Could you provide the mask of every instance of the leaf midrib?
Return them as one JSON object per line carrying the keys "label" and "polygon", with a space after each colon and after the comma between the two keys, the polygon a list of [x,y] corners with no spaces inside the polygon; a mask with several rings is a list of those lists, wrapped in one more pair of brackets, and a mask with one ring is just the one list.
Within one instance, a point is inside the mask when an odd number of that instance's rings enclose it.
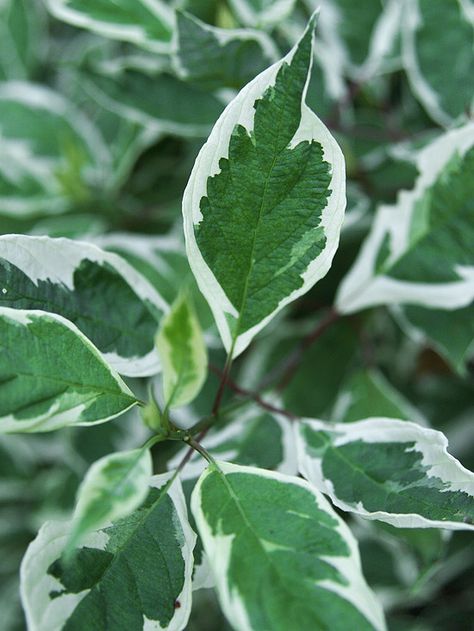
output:
{"label": "leaf midrib", "polygon": [[[286,146],[275,153],[272,163],[267,173],[260,206],[258,210],[257,221],[253,235],[248,273],[245,280],[244,288],[238,317],[234,333],[231,344],[231,350],[229,354],[232,357],[233,349],[240,334],[239,332],[247,300],[249,287],[250,278],[252,274],[255,263],[255,255],[257,236],[260,227],[262,216],[262,212],[268,189],[270,178],[278,158],[287,148]],[[277,132],[275,143],[276,145],[280,136],[281,130],[284,107],[281,106],[279,113]],[[245,131],[250,136],[251,132]],[[285,61],[280,69],[284,67]],[[286,97],[285,102],[286,105]]]}
{"label": "leaf midrib", "polygon": [[[360,469],[355,463],[347,458],[342,452],[332,445],[328,448],[336,457],[342,460],[352,469],[368,479],[373,484],[377,486],[386,493],[388,497],[393,496],[398,497],[398,492],[388,489],[384,486],[385,482],[381,482],[367,473],[364,469]],[[438,518],[431,517],[415,512],[408,513],[404,512],[395,512],[388,510],[382,511],[393,515],[418,515],[427,519],[437,520]],[[423,505],[429,509],[433,508],[432,504],[420,498],[418,498],[411,500],[415,502]],[[424,488],[426,485],[415,485],[411,484],[400,491],[408,491],[412,488]],[[445,509],[441,511],[446,514],[446,520],[459,521],[454,515],[447,513]],[[366,510],[370,513],[378,512],[376,511],[366,509],[364,505],[364,501],[361,499],[362,504]],[[432,477],[425,474],[422,480],[426,480]],[[440,493],[443,491],[437,489]],[[331,478],[326,478],[328,479],[332,481]]]}
{"label": "leaf midrib", "polygon": [[[233,501],[245,524],[246,529],[251,532],[252,535],[261,549],[265,558],[267,559],[268,564],[272,567],[274,572],[282,586],[284,591],[288,593],[292,597],[294,596],[287,584],[285,579],[286,577],[282,575],[280,568],[273,561],[271,553],[268,552],[262,543],[262,539],[249,520],[242,506],[238,497],[234,491],[224,472],[215,464],[215,470],[222,480],[229,493],[230,498],[229,501]],[[317,522],[323,528],[329,528],[324,524]],[[315,587],[320,587],[320,589],[324,589],[315,583]]]}

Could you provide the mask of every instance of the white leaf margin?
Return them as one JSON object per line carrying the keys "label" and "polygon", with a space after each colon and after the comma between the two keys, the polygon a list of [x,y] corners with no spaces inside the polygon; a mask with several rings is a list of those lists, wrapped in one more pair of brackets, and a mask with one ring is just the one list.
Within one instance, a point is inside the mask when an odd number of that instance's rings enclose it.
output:
{"label": "white leaf margin", "polygon": [[394,263],[408,248],[410,240],[410,229],[416,203],[422,198],[426,190],[433,185],[445,166],[456,152],[462,156],[474,145],[474,123],[471,122],[443,134],[420,151],[417,158],[417,165],[419,173],[414,189],[410,191],[400,191],[396,205],[383,205],[378,208],[371,230],[360,251],[358,257],[339,287],[336,298],[336,308],[340,313],[350,314],[372,306],[406,303],[451,310],[466,306],[474,299],[474,267],[458,266],[455,270],[462,280],[443,283],[433,283],[411,282],[394,279],[374,272],[378,253],[385,237],[390,236],[391,251],[387,264]]}
{"label": "white leaf margin", "polygon": [[[139,24],[113,24],[103,20],[95,19],[86,13],[68,6],[68,0],[46,0],[48,9],[53,16],[69,24],[86,29],[103,36],[129,42],[156,53],[168,53],[170,49],[170,43],[153,39],[148,36],[144,27]],[[174,25],[174,11],[166,3],[159,0],[132,0],[139,3],[160,21],[172,31]]]}
{"label": "white leaf margin", "polygon": [[[49,596],[50,591],[60,591],[63,587],[59,580],[47,573],[47,568],[60,557],[67,543],[72,522],[57,522],[51,521],[44,524],[39,531],[35,540],[30,544],[22,561],[20,571],[20,591],[29,631],[60,631],[67,620],[84,597],[91,591],[85,590],[77,594],[65,594],[52,600]],[[185,577],[183,589],[178,598],[180,605],[166,631],[180,631],[186,627],[191,610],[192,598],[191,580],[193,564],[193,550],[197,537],[189,525],[185,499],[179,480],[174,480],[167,491],[173,502],[184,536],[182,553],[185,564]],[[99,549],[105,549],[108,539],[107,535],[102,529],[88,535],[82,545]],[[170,481],[175,473],[170,472],[153,476],[150,481],[150,487],[160,489]],[[157,622],[144,617],[143,631],[162,631],[163,627]]]}
{"label": "white leaf margin", "polygon": [[360,502],[355,506],[338,499],[331,481],[324,476],[321,465],[321,460],[309,455],[306,449],[306,442],[303,436],[305,426],[315,431],[322,431],[335,435],[331,443],[336,447],[359,440],[368,443],[380,443],[393,442],[404,443],[415,442],[417,451],[423,454],[421,465],[428,468],[427,477],[436,477],[451,485],[445,490],[466,492],[474,498],[474,474],[462,466],[460,462],[447,452],[448,442],[444,434],[436,430],[426,428],[409,421],[379,417],[374,417],[351,423],[329,423],[315,419],[303,419],[294,426],[298,454],[299,468],[301,475],[323,493],[327,495],[335,505],[342,510],[355,514],[370,520],[378,520],[402,528],[440,528],[450,530],[474,530],[474,524],[451,521],[431,520],[415,513],[391,513],[384,511],[371,512],[366,510]]}
{"label": "white leaf margin", "polygon": [[[24,81],[9,81],[0,85],[0,101],[7,101],[20,104],[33,110],[43,110],[65,120],[78,136],[87,146],[92,167],[97,171],[97,176],[101,182],[110,177],[112,159],[106,144],[99,131],[76,106],[62,95],[44,86]],[[1,214],[14,217],[28,217],[44,211],[48,214],[57,214],[63,212],[65,207],[63,201],[59,199],[45,200],[0,196]],[[31,175],[35,174],[39,182],[39,177],[52,177],[52,173],[47,174],[44,170],[48,161],[43,161],[42,170],[38,171],[38,157],[33,154],[28,143],[22,140],[17,140],[8,138],[8,145],[18,158],[24,162],[24,168],[29,170]],[[46,193],[53,188],[51,182],[46,181],[44,185]],[[0,137],[4,144],[7,139],[2,137],[2,126],[0,122]]]}
{"label": "white leaf margin", "polygon": [[125,413],[138,403],[133,393],[115,371],[109,366],[100,352],[84,334],[71,322],[60,315],[38,310],[23,310],[4,307],[0,307],[0,319],[5,319],[24,326],[31,324],[34,318],[41,318],[60,325],[72,331],[93,354],[109,373],[123,393],[135,399],[128,407],[112,415],[93,421],[78,423],[77,419],[86,407],[83,403],[58,414],[55,413],[55,403],[51,406],[49,410],[30,420],[20,420],[13,414],[6,416],[0,417],[0,434],[24,432],[43,432],[55,430],[68,426],[89,426],[103,423]]}
{"label": "white leaf margin", "polygon": [[[45,236],[32,236],[17,234],[0,236],[0,256],[20,269],[32,282],[36,283],[41,280],[64,286],[73,292],[74,288],[73,273],[84,259],[100,264],[106,263],[119,273],[138,298],[149,302],[165,314],[169,312],[169,305],[150,283],[120,256],[103,250],[91,243],[63,238],[53,238]],[[153,349],[143,357],[122,357],[115,353],[102,353],[102,357],[120,374],[131,377],[151,376],[162,370],[157,352]],[[4,288],[0,288],[3,293]]]}
{"label": "white leaf margin", "polygon": [[[431,118],[440,125],[448,128],[453,122],[452,116],[445,112],[441,106],[439,96],[425,77],[418,62],[416,43],[416,32],[422,24],[423,20],[418,0],[401,0],[399,4],[403,6],[401,34],[402,38],[402,54],[403,62],[411,88]],[[469,0],[451,0],[451,2],[457,2],[460,14],[464,15],[466,21],[474,27],[474,13],[472,6],[468,5]]]}
{"label": "white leaf margin", "polygon": [[[237,96],[225,109],[216,123],[207,141],[198,154],[183,196],[183,216],[186,247],[191,268],[201,291],[206,298],[212,311],[226,350],[231,350],[232,336],[225,314],[237,317],[238,313],[202,256],[193,229],[201,221],[200,200],[207,195],[207,180],[220,172],[219,162],[221,158],[227,158],[230,139],[235,126],[239,124],[249,131],[253,129],[255,101],[262,97],[267,88],[274,85],[278,71],[284,63],[290,63],[296,50],[298,43],[285,57],[264,71],[242,89]],[[252,328],[237,337],[233,354],[234,358],[245,350],[255,335],[285,306],[305,293],[328,272],[338,245],[346,202],[345,193],[345,163],[341,149],[327,128],[304,102],[311,73],[310,65],[307,82],[302,97],[302,112],[300,125],[289,146],[294,147],[300,142],[315,140],[322,145],[324,158],[331,166],[332,176],[330,185],[332,192],[322,213],[320,226],[324,228],[327,241],[324,249],[302,274],[303,284],[280,302],[275,310]]]}
{"label": "white leaf margin", "polygon": [[[347,584],[343,585],[326,579],[317,583],[319,587],[335,593],[349,602],[366,617],[378,631],[384,631],[386,627],[382,609],[363,578],[358,545],[347,525],[335,512],[323,495],[306,481],[300,478],[253,467],[244,466],[218,461],[216,465],[224,475],[232,473],[242,473],[272,479],[284,484],[302,487],[313,495],[315,502],[319,509],[329,514],[338,523],[335,529],[348,546],[350,553],[348,557],[321,557],[326,562],[338,570],[347,580]],[[227,616],[240,631],[256,631],[251,625],[246,612],[244,603],[240,597],[236,588],[230,590],[226,579],[231,555],[232,545],[235,535],[214,535],[201,508],[201,490],[203,482],[210,473],[215,472],[214,468],[208,467],[200,477],[192,494],[191,507],[215,580],[221,605]]]}

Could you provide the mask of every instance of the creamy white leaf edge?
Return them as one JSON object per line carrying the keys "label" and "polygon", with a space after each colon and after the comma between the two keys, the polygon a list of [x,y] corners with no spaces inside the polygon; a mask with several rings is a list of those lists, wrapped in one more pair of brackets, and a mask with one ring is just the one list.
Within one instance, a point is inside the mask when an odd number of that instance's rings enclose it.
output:
{"label": "creamy white leaf edge", "polygon": [[[287,485],[300,486],[311,493],[318,508],[329,514],[337,523],[335,529],[348,546],[351,553],[346,557],[321,556],[323,560],[338,570],[347,580],[347,585],[342,585],[326,579],[316,583],[319,587],[336,593],[349,602],[365,616],[378,631],[382,631],[386,628],[382,609],[362,577],[360,558],[357,543],[346,524],[339,518],[323,495],[304,480],[300,478],[258,468],[237,465],[226,462],[218,461],[217,465],[223,474],[239,473],[272,479]],[[207,468],[198,481],[192,495],[191,507],[216,583],[221,607],[238,631],[260,631],[251,625],[246,609],[245,602],[239,594],[237,587],[232,587],[227,579],[234,535],[214,534],[211,529],[202,510],[201,490],[203,482],[213,469]]]}
{"label": "creamy white leaf edge", "polygon": [[[133,399],[128,407],[113,415],[101,418],[96,421],[76,422],[82,412],[88,408],[85,403],[56,414],[60,402],[53,402],[48,410],[30,420],[23,419],[19,420],[14,414],[1,417],[0,433],[33,432],[39,431],[43,432],[50,431],[73,425],[80,426],[88,426],[105,422],[114,418],[130,409],[137,403]],[[21,310],[4,307],[0,307],[0,317],[23,326],[30,324],[36,318],[40,318],[67,328],[72,331],[109,371],[110,375],[116,382],[121,391],[126,395],[135,398],[132,392],[116,372],[109,366],[100,352],[92,343],[73,323],[59,315],[38,310]]]}
{"label": "creamy white leaf edge", "polygon": [[[45,236],[12,235],[0,236],[0,256],[18,268],[34,283],[40,281],[49,281],[54,284],[63,285],[73,292],[74,288],[74,273],[82,261],[87,260],[101,264],[106,263],[119,273],[132,290],[140,299],[148,301],[158,309],[166,314],[169,310],[169,306],[150,283],[120,256],[103,250],[91,243],[63,238],[52,238]],[[115,353],[102,353],[103,358],[121,374],[132,377],[150,376],[159,372],[161,368],[158,355],[153,348],[146,356],[122,357]],[[0,287],[0,291],[6,288]]]}
{"label": "creamy white leaf edge", "polygon": [[[22,602],[26,617],[29,631],[60,631],[75,609],[90,590],[85,590],[77,594],[64,594],[53,599],[49,597],[50,592],[61,591],[63,587],[60,581],[47,573],[48,568],[61,556],[69,537],[71,522],[49,521],[42,526],[35,540],[30,544],[22,561],[20,572]],[[185,579],[183,589],[178,598],[181,606],[177,608],[170,624],[166,627],[167,631],[180,631],[186,627],[191,609],[192,594],[191,583],[193,560],[192,552],[196,541],[196,536],[189,525],[185,500],[179,480],[174,480],[167,492],[173,502],[184,537],[182,553],[185,564]],[[107,544],[108,536],[102,529],[88,535],[85,539],[83,546],[104,550]],[[150,479],[150,487],[162,488],[174,474],[170,472],[154,476]],[[144,616],[142,631],[160,631],[164,628],[157,621],[149,620]]]}
{"label": "creamy white leaf edge", "polygon": [[[202,256],[196,240],[194,229],[201,221],[200,200],[207,195],[207,179],[220,172],[219,160],[227,157],[231,135],[236,125],[240,124],[249,131],[253,129],[255,101],[261,97],[269,86],[274,85],[278,71],[284,63],[289,63],[295,52],[296,46],[287,56],[264,71],[242,89],[237,96],[226,108],[215,125],[207,141],[199,153],[183,196],[183,218],[188,258],[199,287],[209,303],[225,347],[229,351],[232,344],[232,337],[225,314],[237,317],[238,313]],[[323,123],[304,103],[308,82],[302,96],[302,112],[300,124],[289,146],[294,147],[300,142],[315,140],[322,145],[324,159],[331,165],[332,175],[330,186],[332,192],[322,213],[321,222],[327,241],[324,249],[301,276],[303,282],[302,286],[283,299],[274,311],[250,329],[237,337],[233,354],[234,358],[243,352],[257,333],[285,306],[305,293],[328,272],[337,248],[345,209],[345,167],[343,155],[337,143]]]}
{"label": "creamy white leaf edge", "polygon": [[474,298],[474,267],[457,266],[454,271],[461,277],[458,281],[442,283],[427,283],[402,281],[376,273],[375,268],[378,253],[386,236],[390,236],[390,244],[391,252],[386,264],[394,263],[408,249],[410,240],[410,229],[416,203],[422,198],[426,189],[433,185],[454,154],[464,155],[474,144],[474,123],[470,123],[445,133],[420,151],[417,158],[417,165],[419,173],[414,189],[410,191],[400,191],[396,205],[391,206],[383,205],[378,208],[370,233],[363,244],[358,257],[339,287],[336,299],[336,307],[342,314],[350,314],[372,306],[406,303],[451,310],[468,305]]}
{"label": "creamy white leaf edge", "polygon": [[323,431],[332,435],[332,444],[337,447],[356,441],[368,443],[415,443],[417,452],[422,454],[421,466],[427,467],[427,476],[438,478],[449,485],[445,490],[465,492],[474,498],[474,474],[465,468],[447,451],[448,442],[444,434],[436,430],[430,429],[409,421],[379,417],[374,417],[352,423],[329,423],[314,419],[303,419],[294,426],[300,472],[315,488],[329,496],[331,500],[338,508],[371,520],[379,520],[400,528],[442,528],[452,530],[474,530],[474,524],[453,521],[431,520],[415,513],[391,513],[384,511],[371,512],[365,509],[361,502],[354,506],[338,498],[331,481],[325,477],[322,468],[322,461],[309,452],[302,432],[307,427],[315,431]]}

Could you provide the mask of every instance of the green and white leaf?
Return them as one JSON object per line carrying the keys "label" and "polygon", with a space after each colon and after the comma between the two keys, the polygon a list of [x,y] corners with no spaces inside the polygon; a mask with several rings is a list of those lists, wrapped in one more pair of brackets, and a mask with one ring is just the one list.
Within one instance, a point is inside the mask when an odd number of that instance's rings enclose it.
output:
{"label": "green and white leaf", "polygon": [[324,49],[334,61],[337,67],[342,66],[346,75],[358,81],[366,81],[377,73],[382,68],[385,61],[393,55],[400,30],[401,16],[403,4],[400,0],[389,0],[385,3],[381,0],[368,0],[362,4],[352,2],[352,0],[322,0],[318,2],[311,0],[304,0],[309,10],[313,10],[317,6],[321,8],[320,26]]}
{"label": "green and white leaf", "polygon": [[13,217],[26,217],[42,214],[58,214],[68,209],[74,203],[85,201],[94,187],[103,187],[109,173],[110,159],[109,153],[98,131],[67,99],[47,88],[26,82],[12,81],[0,84],[0,136],[2,149],[0,156],[0,214]]}
{"label": "green and white leaf", "polygon": [[474,56],[473,52],[474,30],[474,13],[471,0],[404,0],[403,5],[403,55],[404,65],[413,91],[430,116],[440,125],[450,126],[453,120],[464,116],[474,105],[473,87],[471,78],[474,74]]}
{"label": "green and white leaf", "polygon": [[63,551],[70,535],[71,522],[47,522],[27,550],[21,566],[21,593],[29,630],[34,631],[58,631],[72,629],[94,629],[98,631],[159,631],[179,631],[186,627],[191,607],[191,590],[192,552],[196,538],[188,523],[186,505],[178,479],[169,487],[170,473],[152,477],[149,496],[143,505],[130,516],[90,533],[69,564],[64,562]]}
{"label": "green and white leaf", "polygon": [[212,89],[228,87],[238,89],[247,83],[279,57],[277,49],[271,38],[264,32],[252,29],[227,29],[210,26],[189,14],[179,12],[177,16],[177,24],[174,59],[178,74],[184,79],[197,82],[202,86]]}
{"label": "green and white leaf", "polygon": [[69,24],[80,27],[109,38],[132,43],[138,46],[157,53],[165,53],[170,51],[170,45],[174,24],[174,13],[171,7],[162,0],[47,0],[47,5],[51,13],[57,18]]}
{"label": "green and white leaf", "polygon": [[0,307],[0,433],[17,432],[44,432],[72,425],[86,425],[104,422],[121,414],[137,403],[136,398],[114,370],[108,365],[94,345],[77,329],[75,325],[59,315],[37,311],[29,311]]}
{"label": "green and white leaf", "polygon": [[112,522],[127,516],[139,507],[144,501],[148,495],[150,479],[153,472],[151,456],[148,449],[135,449],[107,455],[94,463],[88,471],[78,491],[77,499],[72,528],[67,547],[70,551],[79,545],[88,533],[102,527],[108,522]]}
{"label": "green and white leaf", "polygon": [[408,421],[384,418],[370,418],[359,422],[339,424],[332,424],[307,418],[295,427],[300,471],[305,478],[318,489],[328,495],[337,507],[369,519],[376,519],[401,528],[423,528],[432,527],[456,530],[474,530],[474,474],[463,467],[447,450],[447,440],[443,434]]}
{"label": "green and white leaf", "polygon": [[295,4],[295,0],[229,0],[230,7],[237,18],[242,25],[257,28],[270,28],[277,25],[285,20],[289,16],[293,9]]}
{"label": "green and white leaf", "polygon": [[382,610],[363,578],[357,545],[349,530],[321,494],[301,479],[259,469],[219,462],[208,467],[198,482],[192,496],[192,511],[214,575],[221,607],[233,628],[239,631],[285,631],[289,629],[330,629],[335,631],[351,629],[385,629]]}
{"label": "green and white leaf", "polygon": [[95,345],[118,372],[130,376],[143,376],[155,374],[161,368],[154,346],[154,337],[161,317],[168,309],[168,305],[146,278],[119,256],[110,252],[106,252],[91,244],[62,238],[37,237],[21,235],[6,235],[0,238],[0,306],[24,309],[40,309],[59,314],[72,321]]}
{"label": "green and white leaf", "polygon": [[164,399],[166,408],[178,407],[188,404],[197,396],[205,381],[207,374],[207,352],[199,322],[189,295],[184,290],[173,304],[169,313],[162,319],[160,329],[155,340],[156,345],[162,366]]}
{"label": "green and white leaf", "polygon": [[286,305],[306,292],[327,273],[337,248],[345,205],[344,160],[338,145],[323,124],[304,102],[312,60],[313,18],[302,39],[286,57],[259,75],[240,92],[224,111],[199,154],[184,194],[183,211],[187,251],[191,267],[201,290],[209,302],[226,349],[235,357],[245,349],[256,334]]}
{"label": "green and white leaf", "polygon": [[395,206],[381,206],[378,210],[370,232],[354,264],[340,286],[336,301],[337,309],[343,313],[352,313],[371,306],[403,303],[450,310],[461,308],[471,303],[474,297],[474,179],[471,175],[474,168],[474,124],[470,123],[444,134],[419,152],[417,163],[419,176],[412,191],[402,191]]}
{"label": "green and white leaf", "polygon": [[390,384],[381,372],[373,370],[360,370],[352,373],[341,388],[330,418],[333,423],[351,423],[374,416],[408,420],[412,420],[423,425],[427,423],[422,416],[407,399]]}
{"label": "green and white leaf", "polygon": [[207,137],[212,127],[224,108],[223,99],[201,88],[199,84],[189,84],[169,74],[150,74],[134,69],[124,69],[119,72],[109,75],[91,71],[79,75],[81,86],[89,97],[98,103],[105,109],[121,117],[146,129],[154,138],[162,134],[170,134],[185,137]]}

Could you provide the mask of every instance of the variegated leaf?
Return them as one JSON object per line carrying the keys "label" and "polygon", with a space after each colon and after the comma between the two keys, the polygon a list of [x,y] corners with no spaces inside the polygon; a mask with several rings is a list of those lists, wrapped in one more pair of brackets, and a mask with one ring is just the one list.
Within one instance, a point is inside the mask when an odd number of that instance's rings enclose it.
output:
{"label": "variegated leaf", "polygon": [[2,150],[0,156],[0,214],[17,218],[45,214],[57,214],[66,210],[75,202],[83,202],[90,196],[92,189],[99,186],[103,187],[109,173],[110,156],[99,132],[67,99],[46,87],[19,81],[10,81],[0,85],[0,134]]}
{"label": "variegated leaf", "polygon": [[152,72],[148,73],[132,67],[108,74],[90,71],[80,73],[78,78],[86,94],[110,112],[147,130],[149,136],[156,138],[160,135],[167,134],[191,138],[195,137],[202,138],[207,137],[212,127],[224,108],[224,101],[216,95],[204,90],[199,83],[189,84],[169,74]]}
{"label": "variegated leaf", "polygon": [[141,376],[155,374],[160,368],[154,344],[154,337],[163,313],[168,310],[167,304],[147,280],[125,261],[115,254],[106,252],[91,244],[61,238],[35,237],[19,235],[7,235],[0,238],[0,306],[24,309],[40,309],[59,314],[70,320],[89,338],[120,373],[131,376]]}
{"label": "variegated leaf", "polygon": [[169,52],[174,22],[174,14],[172,8],[164,0],[47,0],[47,5],[51,13],[57,18],[69,24],[80,27],[110,38],[132,43],[157,53],[164,53]]}
{"label": "variegated leaf", "polygon": [[474,71],[473,41],[474,37],[474,12],[471,0],[405,0],[399,3],[403,5],[403,61],[413,91],[431,117],[440,125],[449,126],[455,118],[464,116],[474,105],[472,78]]}
{"label": "variegated leaf", "polygon": [[110,521],[114,521],[127,516],[140,506],[147,496],[149,483],[152,473],[152,463],[149,449],[136,449],[107,455],[94,463],[88,471],[78,491],[77,500],[70,537],[68,543],[68,551],[78,546],[89,532],[100,528]]}
{"label": "variegated leaf", "polygon": [[192,554],[195,536],[188,523],[186,506],[178,480],[169,486],[170,474],[152,477],[150,493],[143,505],[128,517],[96,530],[87,536],[70,561],[64,560],[63,551],[70,534],[71,522],[47,522],[27,551],[21,566],[21,592],[29,631],[69,631],[73,629],[93,629],[97,631],[179,631],[186,627],[191,607],[191,588]]}
{"label": "variegated leaf", "polygon": [[302,39],[286,57],[259,75],[239,93],[222,114],[197,159],[184,195],[183,212],[188,258],[201,290],[209,302],[226,349],[235,357],[245,349],[253,338],[284,306],[303,294],[327,273],[337,247],[345,206],[344,161],[338,145],[319,119],[304,103],[312,59],[313,17]]}
{"label": "variegated leaf", "polygon": [[385,418],[370,418],[354,423],[332,424],[306,418],[295,428],[298,445],[300,471],[315,487],[329,496],[336,506],[367,518],[381,520],[398,527],[435,527],[456,530],[474,530],[474,474],[464,468],[447,450],[447,440],[441,432],[425,428],[411,422]]}
{"label": "variegated leaf", "polygon": [[0,432],[43,432],[71,425],[84,425],[103,422],[122,413],[138,402],[131,391],[104,359],[93,345],[71,322],[56,314],[0,307]]}
{"label": "variegated leaf", "polygon": [[240,631],[285,631],[289,629],[330,629],[334,631],[385,629],[382,610],[364,580],[361,570],[357,545],[349,530],[321,494],[301,479],[259,469],[219,462],[209,466],[199,480],[192,497],[192,509],[215,579],[221,606],[232,627]]}
{"label": "variegated leaf", "polygon": [[419,175],[414,189],[410,192],[402,191],[395,206],[383,206],[378,209],[371,231],[363,245],[358,258],[339,288],[336,302],[338,310],[344,313],[352,313],[374,305],[404,303],[450,310],[464,307],[474,300],[474,179],[472,175],[474,167],[474,122],[442,135],[420,152],[417,161]]}
{"label": "variegated leaf", "polygon": [[400,0],[367,0],[363,3],[355,3],[351,0],[304,0],[311,11],[319,5],[321,12],[321,33],[324,45],[335,65],[343,67],[346,74],[360,81],[367,81],[382,65],[386,57],[393,55],[396,41],[400,31],[401,15],[403,4]]}

